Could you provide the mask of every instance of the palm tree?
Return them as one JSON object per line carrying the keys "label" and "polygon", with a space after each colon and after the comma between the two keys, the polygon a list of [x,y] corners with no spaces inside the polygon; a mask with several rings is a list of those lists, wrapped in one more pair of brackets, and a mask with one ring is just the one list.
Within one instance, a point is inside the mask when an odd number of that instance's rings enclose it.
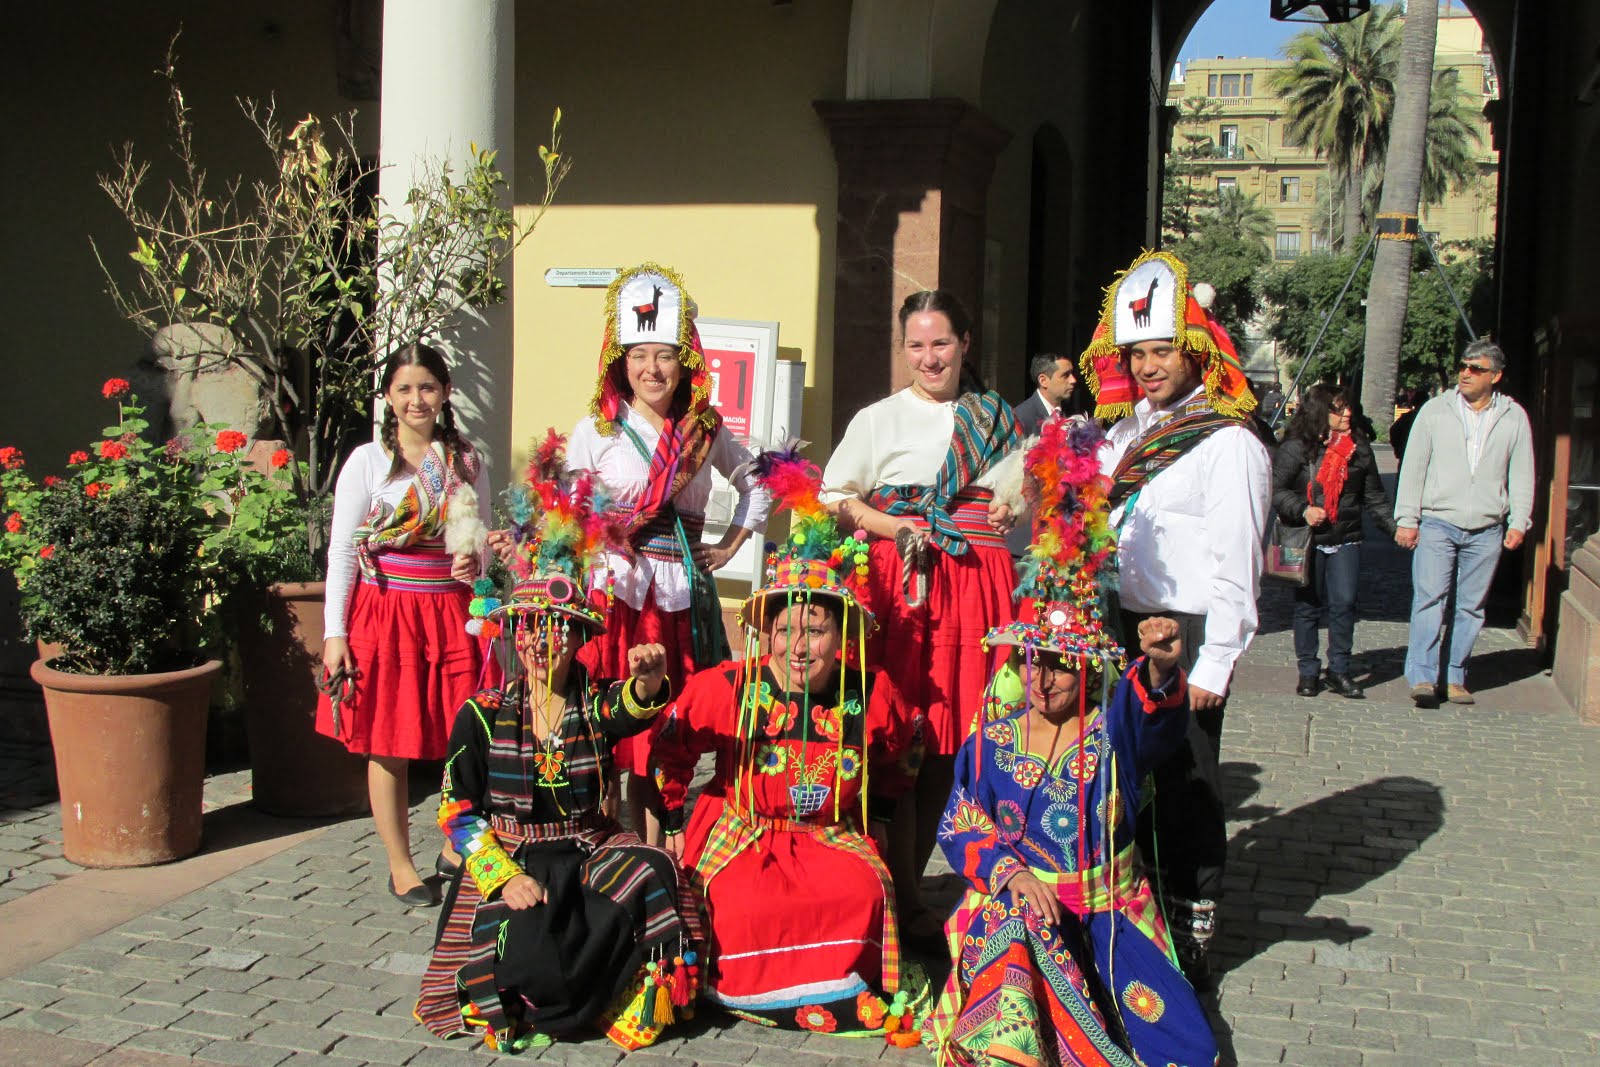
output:
{"label": "palm tree", "polygon": [[[1471,108],[1460,85],[1460,71],[1454,67],[1434,71],[1421,182],[1421,203],[1425,208],[1441,204],[1449,191],[1461,192],[1480,180],[1479,150],[1482,140]],[[1363,198],[1369,217],[1376,212],[1386,171],[1386,161],[1380,157],[1367,170],[1364,182]]]}
{"label": "palm tree", "polygon": [[1346,247],[1363,230],[1361,184],[1363,170],[1382,154],[1394,98],[1393,74],[1398,60],[1401,23],[1397,6],[1379,7],[1348,23],[1327,25],[1295,36],[1285,48],[1290,65],[1275,72],[1268,81],[1272,90],[1286,102],[1288,135],[1328,160],[1331,172],[1344,189],[1344,237],[1339,247]]}
{"label": "palm tree", "polygon": [[1202,221],[1202,226],[1214,225],[1224,228],[1237,236],[1267,242],[1273,234],[1275,226],[1274,219],[1268,209],[1261,205],[1257,196],[1245,194],[1235,188],[1225,190],[1218,194],[1218,206]]}
{"label": "palm tree", "polygon": [[[1383,188],[1380,215],[1398,215],[1416,222],[1422,186],[1437,35],[1438,5],[1430,1],[1412,4],[1404,28],[1399,68],[1395,81],[1396,95],[1394,116],[1387,147],[1388,176]],[[1387,425],[1392,418],[1399,353],[1411,281],[1412,244],[1411,240],[1378,240],[1369,290],[1363,373],[1362,403],[1369,415]]]}

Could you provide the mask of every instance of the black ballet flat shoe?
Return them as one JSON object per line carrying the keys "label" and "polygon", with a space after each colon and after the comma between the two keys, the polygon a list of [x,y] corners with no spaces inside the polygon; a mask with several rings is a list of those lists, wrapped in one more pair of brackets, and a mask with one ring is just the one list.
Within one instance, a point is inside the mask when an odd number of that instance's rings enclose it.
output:
{"label": "black ballet flat shoe", "polygon": [[1335,673],[1330,671],[1326,673],[1325,682],[1328,689],[1342,697],[1349,699],[1364,699],[1364,690],[1346,674]]}
{"label": "black ballet flat shoe", "polygon": [[434,868],[435,872],[441,879],[448,881],[452,879],[460,869],[461,864],[459,859],[452,864],[448,859],[443,851],[436,858]]}
{"label": "black ballet flat shoe", "polygon": [[438,905],[439,901],[433,890],[427,883],[423,883],[403,893],[397,891],[392,875],[388,877],[387,886],[390,894],[408,907],[433,907]]}
{"label": "black ballet flat shoe", "polygon": [[1318,678],[1314,675],[1301,675],[1295,691],[1298,696],[1313,697],[1317,696],[1320,690]]}

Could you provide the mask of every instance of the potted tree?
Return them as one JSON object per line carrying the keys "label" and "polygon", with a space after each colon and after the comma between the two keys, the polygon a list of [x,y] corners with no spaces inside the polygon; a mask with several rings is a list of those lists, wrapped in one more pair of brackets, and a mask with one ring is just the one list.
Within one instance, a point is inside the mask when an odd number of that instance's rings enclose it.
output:
{"label": "potted tree", "polygon": [[147,167],[128,147],[100,184],[131,228],[130,273],[112,270],[101,256],[113,298],[126,318],[154,340],[181,330],[187,342],[179,356],[197,368],[227,364],[259,382],[271,430],[295,455],[293,487],[305,523],[303,548],[263,559],[256,579],[264,594],[242,620],[247,720],[257,803],[278,814],[337,814],[364,804],[364,767],[336,743],[314,733],[315,679],[322,652],[322,584],[332,489],[343,457],[371,434],[375,371],[393,348],[439,335],[457,318],[506,298],[500,268],[535,226],[567,171],[559,148],[560,112],[554,116],[550,145],[539,148],[546,186],[542,200],[518,220],[493,151],[476,150],[461,174],[441,158],[421,168],[403,205],[383,204],[374,195],[376,167],[355,150],[353,112],[326,124],[312,115],[286,126],[269,103],[241,102],[241,110],[262,139],[272,178],[212,181],[195,156],[188,110],[169,50],[166,68],[178,177],[159,190],[146,189]]}
{"label": "potted tree", "polygon": [[150,439],[143,409],[122,379],[111,379],[102,392],[118,406],[118,419],[92,448],[71,454],[65,473],[36,482],[16,448],[0,449],[0,505],[7,509],[0,556],[19,582],[22,618],[29,637],[60,652],[33,665],[32,675],[44,690],[62,802],[64,855],[73,862],[97,868],[142,865],[182,858],[200,845],[207,707],[222,662],[216,657],[221,613],[248,571],[248,560],[294,519],[286,504],[292,494],[287,460],[269,475],[244,461],[242,432],[202,423],[189,434],[159,444]]}

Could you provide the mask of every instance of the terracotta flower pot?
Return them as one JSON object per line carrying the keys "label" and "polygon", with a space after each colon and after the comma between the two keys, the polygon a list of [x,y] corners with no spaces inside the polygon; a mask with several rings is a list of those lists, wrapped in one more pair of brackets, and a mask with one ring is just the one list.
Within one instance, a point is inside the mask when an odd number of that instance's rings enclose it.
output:
{"label": "terracotta flower pot", "polygon": [[58,672],[42,660],[31,665],[31,675],[44,691],[61,797],[64,854],[69,861],[88,867],[144,866],[178,859],[196,852],[201,840],[206,722],[211,687],[223,664],[216,659],[190,670],[144,675],[83,675]]}
{"label": "terracotta flower pot", "polygon": [[[275,815],[305,817],[342,815],[363,811],[367,808],[366,761],[333,739],[315,732],[318,696],[316,682],[322,663],[324,582],[275,584],[257,603],[250,606],[241,622],[240,652],[244,669],[246,727],[250,752],[254,799],[259,809]],[[263,615],[271,627],[262,626]]]}

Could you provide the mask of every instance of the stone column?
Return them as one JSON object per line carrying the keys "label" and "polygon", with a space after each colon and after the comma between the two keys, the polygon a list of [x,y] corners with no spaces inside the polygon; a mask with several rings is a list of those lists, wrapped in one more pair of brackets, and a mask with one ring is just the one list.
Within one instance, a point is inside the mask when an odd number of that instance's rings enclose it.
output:
{"label": "stone column", "polygon": [[[458,174],[471,157],[471,145],[498,150],[497,164],[510,187],[514,180],[514,68],[515,0],[477,0],[463,4],[442,4],[434,0],[386,0],[383,19],[380,194],[391,211],[401,213],[408,190],[427,161],[448,158]],[[513,306],[508,302],[466,318],[446,337],[438,339],[452,359],[453,407],[463,433],[482,450],[499,487],[508,468],[511,446],[511,381],[513,366]],[[503,268],[509,291],[511,266]]]}
{"label": "stone column", "polygon": [[987,200],[995,159],[1011,136],[968,103],[949,99],[818,101],[813,105],[828,127],[839,170],[832,393],[832,443],[836,443],[857,410],[910,382],[895,346],[895,312],[908,294],[922,289],[947,288],[958,295],[974,318],[974,348],[982,315]]}

